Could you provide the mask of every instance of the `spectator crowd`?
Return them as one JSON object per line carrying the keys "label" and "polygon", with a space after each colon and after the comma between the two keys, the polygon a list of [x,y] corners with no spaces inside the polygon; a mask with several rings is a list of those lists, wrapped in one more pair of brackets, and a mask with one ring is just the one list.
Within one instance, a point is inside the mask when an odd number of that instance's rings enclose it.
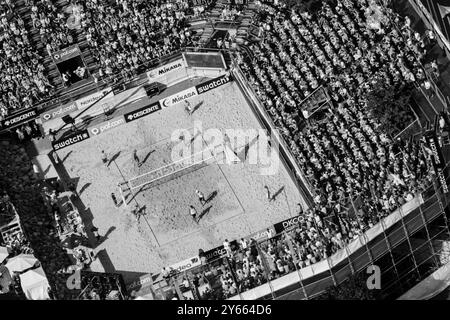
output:
{"label": "spectator crowd", "polygon": [[[337,0],[335,8],[326,3],[315,15],[260,3],[260,10],[256,23],[260,25],[259,40],[251,43],[248,51],[253,54],[237,53],[237,63],[284,138],[315,191],[314,205],[299,214],[299,223],[293,229],[262,242],[241,240],[235,248],[224,242],[226,256],[220,260],[202,265],[189,281],[196,290],[199,279],[207,279],[208,289],[198,296],[202,299],[223,299],[243,292],[283,275],[316,263],[330,256],[427,188],[431,182],[433,170],[430,164],[429,153],[421,140],[394,138],[380,130],[380,122],[368,111],[366,98],[380,83],[400,90],[413,84],[422,85],[427,78],[420,62],[426,52],[422,37],[410,29],[410,20],[399,16],[389,9],[379,7],[373,0]],[[322,116],[305,119],[302,115],[300,102],[305,100],[319,87],[325,88],[331,99]],[[384,14],[375,21],[370,14],[375,6],[377,15]]]}
{"label": "spectator crowd", "polygon": [[35,17],[32,25],[27,24],[19,10],[15,1],[9,1],[5,0],[0,2],[0,121],[12,112],[22,108],[28,108],[38,103],[48,96],[52,94],[54,88],[48,79],[45,73],[45,68],[43,64],[43,58],[38,52],[32,38],[32,32],[40,32],[44,35],[52,32],[51,26],[46,24],[43,28],[41,20],[46,20],[45,15],[37,9],[43,5],[43,3],[29,1],[30,8],[35,9],[31,15]]}
{"label": "spectator crowd", "polygon": [[97,0],[89,0],[87,1],[74,1],[80,7],[81,25],[85,32],[87,41],[96,61],[99,66],[98,79],[120,73],[125,76],[130,75],[135,75],[145,63],[173,52],[183,46],[191,45],[191,34],[186,25],[185,13],[188,8],[188,1],[169,2],[160,0],[156,1],[132,0],[116,0],[112,6],[111,1]]}

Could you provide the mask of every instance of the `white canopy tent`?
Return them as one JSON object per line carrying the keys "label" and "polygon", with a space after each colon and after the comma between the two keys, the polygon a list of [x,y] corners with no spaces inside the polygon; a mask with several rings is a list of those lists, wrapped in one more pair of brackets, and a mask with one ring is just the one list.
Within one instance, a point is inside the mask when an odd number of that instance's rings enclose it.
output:
{"label": "white canopy tent", "polygon": [[50,287],[44,271],[41,266],[40,268],[30,270],[25,273],[20,275],[21,285],[23,291],[28,300],[49,300],[50,298],[48,292]]}
{"label": "white canopy tent", "polygon": [[9,270],[11,274],[15,272],[21,272],[36,265],[39,261],[32,255],[28,254],[20,254],[8,260],[6,266]]}
{"label": "white canopy tent", "polygon": [[7,256],[8,258],[9,253],[7,248],[5,247],[0,246],[0,263],[2,263],[6,258]]}

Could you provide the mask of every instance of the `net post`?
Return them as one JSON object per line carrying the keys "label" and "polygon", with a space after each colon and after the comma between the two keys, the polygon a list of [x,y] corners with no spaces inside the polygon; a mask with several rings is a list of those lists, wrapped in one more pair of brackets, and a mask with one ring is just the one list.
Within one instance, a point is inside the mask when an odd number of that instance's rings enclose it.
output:
{"label": "net post", "polygon": [[122,187],[122,184],[120,183],[118,184],[120,192],[122,199],[123,202],[125,207],[127,207],[126,199],[125,199]]}

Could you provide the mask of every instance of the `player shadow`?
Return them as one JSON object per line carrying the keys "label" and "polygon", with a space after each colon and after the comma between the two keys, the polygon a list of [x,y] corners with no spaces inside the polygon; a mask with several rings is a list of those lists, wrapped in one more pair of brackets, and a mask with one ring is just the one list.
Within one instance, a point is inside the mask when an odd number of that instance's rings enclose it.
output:
{"label": "player shadow", "polygon": [[111,163],[115,161],[119,156],[121,153],[121,151],[118,152],[112,156],[110,160],[108,162],[107,167],[109,167]]}
{"label": "player shadow", "polygon": [[202,133],[203,132],[199,131],[194,135],[196,136],[193,136],[190,140],[191,145],[197,137],[202,135]]}
{"label": "player shadow", "polygon": [[191,115],[195,113],[204,103],[204,101],[202,101],[200,102],[194,106],[191,112]]}
{"label": "player shadow", "polygon": [[278,196],[282,193],[285,188],[283,185],[278,191],[274,193],[270,199],[270,201],[275,201]]}
{"label": "player shadow", "polygon": [[218,192],[219,191],[213,191],[205,200],[206,202],[204,203],[209,203],[211,201],[217,196]]}
{"label": "player shadow", "polygon": [[73,150],[71,150],[71,151],[67,153],[63,159],[61,159],[62,164],[73,152]]}
{"label": "player shadow", "polygon": [[235,152],[236,156],[243,162],[247,159],[248,155],[248,152],[251,146],[258,142],[259,134],[254,138],[254,139],[244,146],[241,152]]}
{"label": "player shadow", "polygon": [[51,169],[51,165],[49,165],[42,173],[42,177],[46,177],[45,176],[49,171]]}
{"label": "player shadow", "polygon": [[156,150],[151,150],[151,152],[150,150],[141,162],[141,166],[146,162],[152,153],[156,152]]}
{"label": "player shadow", "polygon": [[212,208],[212,205],[210,205],[210,206],[202,210],[202,211],[198,217],[197,219],[197,223],[208,213],[209,213]]}
{"label": "player shadow", "polygon": [[78,194],[81,195],[90,185],[91,187],[91,183],[87,183],[79,190]]}

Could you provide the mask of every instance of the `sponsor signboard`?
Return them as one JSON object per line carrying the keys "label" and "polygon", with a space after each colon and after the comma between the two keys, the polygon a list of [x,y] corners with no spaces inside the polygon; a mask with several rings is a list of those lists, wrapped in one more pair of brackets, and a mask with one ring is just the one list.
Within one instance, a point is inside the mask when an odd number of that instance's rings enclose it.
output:
{"label": "sponsor signboard", "polygon": [[275,229],[272,225],[271,227],[261,230],[243,238],[250,240],[250,239],[254,239],[255,241],[260,242],[268,239],[268,230],[269,228],[272,232],[272,235],[275,235]]}
{"label": "sponsor signboard", "polygon": [[185,67],[184,64],[183,59],[179,59],[174,61],[157,68],[154,69],[148,72],[147,75],[150,81],[154,81],[156,79],[164,76],[175,71],[181,70]]}
{"label": "sponsor signboard", "polygon": [[296,216],[291,218],[290,218],[278,223],[273,226],[276,234],[281,233],[282,231],[290,229],[299,225],[301,216]]}
{"label": "sponsor signboard", "polygon": [[102,98],[102,97],[109,98],[114,96],[114,92],[113,92],[111,87],[109,87],[97,92],[96,92],[80,99],[76,100],[76,102],[75,102],[77,106],[80,111],[88,107],[98,100]]}
{"label": "sponsor signboard", "polygon": [[438,179],[441,186],[444,194],[449,193],[449,189],[446,180],[446,170],[445,166],[446,166],[441,147],[440,147],[435,131],[430,131],[425,134],[425,138],[428,146],[432,153],[432,163]]}
{"label": "sponsor signboard", "polygon": [[2,121],[0,123],[0,130],[9,129],[34,119],[38,116],[37,109],[35,108],[31,108],[33,109],[26,109],[21,112],[14,115],[6,118]]}
{"label": "sponsor signboard", "polygon": [[[223,245],[220,246],[215,248],[207,251],[206,250],[205,255],[207,262],[210,262],[215,260],[226,255],[226,251]],[[234,240],[230,242],[230,246],[233,247],[233,246],[236,247],[238,246],[237,240]]]}
{"label": "sponsor signboard", "polygon": [[125,123],[125,120],[123,116],[119,116],[117,117],[112,119],[90,127],[88,129],[90,136],[93,136],[98,135],[108,130],[112,129]]}
{"label": "sponsor signboard", "polygon": [[78,108],[75,102],[70,102],[72,103],[65,104],[55,109],[44,112],[40,115],[40,117],[43,123],[56,118],[62,118],[62,117],[78,110]]}
{"label": "sponsor signboard", "polygon": [[147,106],[143,107],[131,112],[125,114],[124,117],[126,122],[130,122],[138,119],[148,115],[157,111],[161,110],[161,106],[159,102],[157,102]]}
{"label": "sponsor signboard", "polygon": [[90,137],[88,132],[87,130],[83,130],[68,136],[60,139],[52,143],[53,149],[56,151],[75,144],[88,139]]}
{"label": "sponsor signboard", "polygon": [[190,258],[177,263],[172,265],[167,269],[170,270],[174,270],[171,272],[180,273],[181,273],[190,269],[201,265],[201,261],[198,255]]}
{"label": "sponsor signboard", "polygon": [[197,95],[197,91],[195,87],[191,87],[191,88],[186,89],[168,97],[160,100],[160,104],[164,107],[170,107],[186,100]]}
{"label": "sponsor signboard", "polygon": [[200,94],[205,93],[216,88],[221,86],[232,81],[232,79],[231,75],[224,75],[205,82],[201,84],[196,86],[197,93]]}
{"label": "sponsor signboard", "polygon": [[153,287],[153,278],[152,274],[145,274],[134,281],[126,285],[127,291],[130,295],[135,297],[140,296],[146,296],[151,295],[152,297],[154,296]]}
{"label": "sponsor signboard", "polygon": [[59,63],[68,60],[77,56],[81,55],[81,51],[77,45],[74,45],[54,53],[53,55],[53,59],[55,63]]}

